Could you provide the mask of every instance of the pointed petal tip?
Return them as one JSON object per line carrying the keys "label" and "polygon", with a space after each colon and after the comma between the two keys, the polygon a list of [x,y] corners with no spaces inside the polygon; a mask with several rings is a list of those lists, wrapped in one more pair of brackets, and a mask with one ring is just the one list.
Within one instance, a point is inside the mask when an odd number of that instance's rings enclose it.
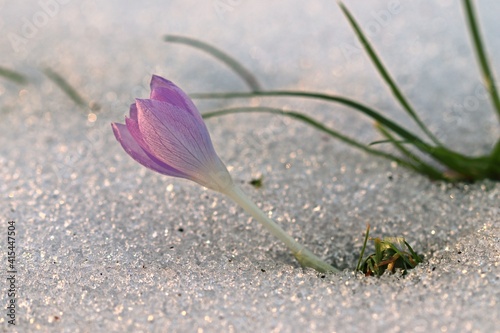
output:
{"label": "pointed petal tip", "polygon": [[158,75],[153,74],[151,79],[150,86],[151,90],[152,90],[159,87],[166,87],[175,86],[175,84],[171,81],[164,78]]}
{"label": "pointed petal tip", "polygon": [[174,83],[162,77],[153,74],[151,82],[151,87],[150,100],[166,102],[180,108],[185,110],[194,115],[201,118],[201,116],[197,115],[199,112],[194,104],[187,94],[179,87]]}
{"label": "pointed petal tip", "polygon": [[145,107],[147,109],[151,104],[152,99],[146,99],[136,98],[135,101],[136,101],[135,106],[134,113],[136,117],[134,118],[137,119],[137,115],[139,112],[144,110]]}
{"label": "pointed petal tip", "polygon": [[133,135],[133,129],[129,128],[129,126],[133,125],[133,120],[127,118],[127,125],[116,123],[111,123],[113,131],[117,140],[128,155],[132,157],[135,161],[152,170],[162,174],[170,176],[190,179],[190,176],[180,170],[176,169],[168,164],[163,162],[152,155],[139,144],[143,140],[138,140]]}
{"label": "pointed petal tip", "polygon": [[117,123],[113,122],[111,124],[115,138],[119,141],[120,141],[122,136],[121,132],[124,130],[128,130],[125,124]]}
{"label": "pointed petal tip", "polygon": [[137,106],[135,103],[130,105],[129,113],[129,117],[132,119],[137,120],[137,115],[138,111]]}
{"label": "pointed petal tip", "polygon": [[164,78],[158,75],[154,74],[152,74],[151,82],[154,82],[166,80]]}
{"label": "pointed petal tip", "polygon": [[118,125],[122,125],[121,124],[113,122],[110,124],[114,132],[118,131]]}

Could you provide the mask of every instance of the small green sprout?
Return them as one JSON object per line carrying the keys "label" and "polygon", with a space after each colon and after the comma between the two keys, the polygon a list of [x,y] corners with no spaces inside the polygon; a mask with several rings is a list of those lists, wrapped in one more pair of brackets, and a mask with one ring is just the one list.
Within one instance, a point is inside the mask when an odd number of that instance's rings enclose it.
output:
{"label": "small green sprout", "polygon": [[258,177],[260,178],[253,178],[253,179],[249,181],[249,184],[258,189],[259,187],[260,189],[263,185],[263,176]]}
{"label": "small green sprout", "polygon": [[397,270],[402,270],[402,275],[406,275],[407,271],[422,262],[422,257],[416,254],[416,253],[406,241],[404,237],[385,237],[383,240],[379,238],[369,238],[374,241],[375,249],[375,253],[370,255],[364,260],[362,260],[367,244],[370,226],[368,224],[367,226],[364,243],[356,269],[356,271],[362,271],[367,276],[375,276],[379,277],[387,271],[393,273]]}

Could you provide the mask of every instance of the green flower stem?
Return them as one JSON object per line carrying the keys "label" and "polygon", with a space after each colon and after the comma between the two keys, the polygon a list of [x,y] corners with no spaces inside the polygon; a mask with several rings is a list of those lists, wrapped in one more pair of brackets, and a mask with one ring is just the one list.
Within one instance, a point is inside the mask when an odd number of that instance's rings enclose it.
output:
{"label": "green flower stem", "polygon": [[224,191],[223,193],[233,200],[271,232],[275,236],[283,242],[290,249],[292,253],[302,266],[306,267],[310,267],[320,272],[328,272],[335,273],[340,271],[328,264],[308,250],[302,245],[296,241],[290,236],[277,224],[266,216],[266,214],[255,205],[239,187],[233,184]]}

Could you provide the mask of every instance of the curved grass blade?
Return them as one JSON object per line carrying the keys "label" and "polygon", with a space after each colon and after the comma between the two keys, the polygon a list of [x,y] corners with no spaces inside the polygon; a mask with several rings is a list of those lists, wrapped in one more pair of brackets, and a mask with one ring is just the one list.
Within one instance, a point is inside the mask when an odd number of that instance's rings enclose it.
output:
{"label": "curved grass blade", "polygon": [[22,74],[12,70],[2,67],[0,67],[0,76],[1,76],[9,80],[18,84],[26,84],[28,81],[26,77]]}
{"label": "curved grass blade", "polygon": [[422,257],[417,254],[412,248],[406,240],[405,239],[404,243],[407,247],[413,259],[414,261],[415,259],[416,264],[422,263]]}
{"label": "curved grass blade", "polygon": [[[379,112],[369,107],[357,102],[343,97],[321,93],[298,91],[262,91],[260,92],[240,92],[192,94],[191,97],[196,98],[240,98],[263,97],[275,96],[284,97],[298,97],[322,100],[339,103],[350,107],[360,112],[373,119],[402,138],[405,141],[411,144],[424,153],[428,154],[445,166],[457,173],[451,177],[446,176],[446,180],[450,181],[461,180],[475,180],[487,178],[490,174],[491,162],[490,156],[469,157],[440,146],[437,147],[431,146],[423,141],[414,134],[404,128],[391,120],[385,117]],[[497,180],[497,177],[492,178]]]}
{"label": "curved grass blade", "polygon": [[[374,141],[370,143],[369,142],[369,146],[372,146],[382,144],[389,143],[393,143],[393,141],[391,140],[385,139],[387,140],[380,140]],[[402,140],[395,140],[399,143],[403,144],[410,143],[410,142]]]}
{"label": "curved grass blade", "polygon": [[86,107],[88,104],[70,84],[60,75],[49,67],[43,69],[44,74],[51,80],[70,98],[80,107]]}
{"label": "curved grass blade", "polygon": [[[407,265],[411,268],[413,268],[417,265],[411,262],[405,252],[403,252],[396,246],[391,242],[388,243],[388,244],[391,249],[404,261],[405,265],[404,269],[406,270],[409,268],[405,266]],[[406,243],[407,244],[406,240],[404,243]]]}
{"label": "curved grass blade", "polygon": [[260,91],[261,87],[258,81],[253,74],[237,61],[233,58],[224,52],[207,43],[189,37],[173,35],[166,35],[163,39],[167,42],[178,43],[188,45],[195,48],[199,49],[211,55],[219,60],[225,64],[238,75],[242,78],[251,90],[252,91]]}
{"label": "curved grass blade", "polygon": [[339,2],[339,6],[349,21],[357,36],[379,73],[390,88],[395,97],[410,116],[427,136],[438,146],[442,146],[438,139],[434,136],[421,120],[420,118],[401,91],[398,87],[396,83],[387,70],[364,34],[357,22],[347,8],[342,2]]}
{"label": "curved grass blade", "polygon": [[409,158],[411,164],[415,166],[415,170],[428,176],[433,179],[438,179],[450,181],[467,180],[477,180],[487,178],[498,179],[500,174],[500,168],[498,164],[495,164],[490,156],[469,157],[446,148],[442,147],[432,147],[428,152],[429,155],[448,169],[445,173],[440,171],[429,164],[424,162],[414,154],[408,150],[385,129],[379,126],[378,128],[395,146],[402,153]]}
{"label": "curved grass blade", "polygon": [[395,156],[379,150],[373,149],[340,133],[325,126],[319,122],[306,115],[296,111],[287,110],[287,111],[275,108],[265,107],[237,107],[235,108],[222,109],[210,112],[206,112],[202,114],[204,119],[231,114],[244,113],[265,113],[276,114],[296,119],[305,123],[342,141],[347,144],[355,147],[368,153],[388,159],[408,168],[412,168],[412,166],[407,162]]}
{"label": "curved grass blade", "polygon": [[379,112],[369,107],[350,99],[343,97],[321,93],[314,92],[275,90],[277,91],[268,91],[252,92],[248,93],[244,92],[214,93],[191,94],[192,98],[210,99],[211,98],[242,98],[278,96],[283,97],[298,97],[316,99],[339,103],[350,107],[368,116],[391,130],[424,152],[431,153],[434,148],[427,144],[414,134],[400,126],[396,123],[385,117]]}
{"label": "curved grass blade", "polygon": [[483,78],[483,81],[490,95],[492,103],[496,110],[498,117],[500,121],[500,98],[496,86],[494,77],[488,61],[485,48],[482,39],[474,7],[471,0],[463,0],[463,4],[466,16],[468,21],[470,33],[473,41],[476,54],[478,58]]}
{"label": "curved grass blade", "polygon": [[468,181],[484,179],[485,178],[498,179],[498,174],[495,178],[495,173],[491,172],[493,163],[491,156],[486,156],[472,157],[466,156],[443,147],[436,147],[431,150],[430,155],[435,159],[447,167],[451,170],[449,180],[468,180]]}
{"label": "curved grass blade", "polygon": [[409,163],[415,171],[419,172],[426,175],[432,179],[445,179],[443,172],[426,163],[413,153],[407,149],[387,131],[384,127],[379,124],[376,124],[376,128],[387,138],[389,142],[393,143],[396,149],[398,149],[402,154],[408,158]]}

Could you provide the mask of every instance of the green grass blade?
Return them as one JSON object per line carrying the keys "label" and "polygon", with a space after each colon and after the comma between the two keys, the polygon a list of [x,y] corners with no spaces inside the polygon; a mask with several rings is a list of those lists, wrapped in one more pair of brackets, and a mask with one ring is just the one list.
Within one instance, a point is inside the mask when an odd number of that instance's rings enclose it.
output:
{"label": "green grass blade", "polygon": [[207,43],[189,37],[173,35],[166,35],[163,39],[167,42],[178,43],[188,45],[195,48],[199,49],[211,55],[225,64],[245,81],[245,82],[252,91],[261,91],[261,86],[255,76],[235,59],[224,52]]}
{"label": "green grass blade", "polygon": [[[374,239],[375,251],[375,261],[377,265],[382,261],[383,257],[383,251],[381,242],[382,242],[380,238],[376,238]],[[377,271],[378,273],[378,268]]]}
{"label": "green grass blade", "polygon": [[26,77],[24,75],[12,70],[2,67],[0,67],[0,76],[18,84],[26,84],[28,81]]}
{"label": "green grass blade", "polygon": [[435,147],[430,152],[431,156],[438,161],[449,168],[455,175],[451,174],[448,180],[477,180],[487,178],[489,177],[495,179],[489,174],[492,163],[491,156],[486,156],[472,157],[466,156],[443,147]]}
{"label": "green grass blade", "polygon": [[276,114],[292,118],[303,122],[348,144],[368,153],[394,161],[403,166],[411,168],[411,166],[405,161],[393,155],[371,148],[340,133],[325,126],[319,122],[306,115],[296,111],[287,110],[287,111],[275,108],[265,107],[239,107],[235,108],[231,108],[208,112],[203,113],[202,115],[204,119],[231,114],[244,113],[265,113]]}
{"label": "green grass blade", "polygon": [[497,143],[496,143],[490,156],[490,168],[489,173],[491,178],[494,179],[500,180],[500,141],[499,139]]}
{"label": "green grass blade", "polygon": [[408,158],[409,163],[413,168],[416,171],[426,175],[432,179],[444,179],[443,173],[437,169],[421,160],[420,158],[410,151],[402,144],[391,135],[384,127],[377,124],[376,127],[382,134],[384,136],[405,156]]}
{"label": "green grass blade", "polygon": [[465,12],[469,26],[470,33],[473,40],[474,46],[479,62],[483,78],[483,81],[490,95],[492,103],[496,110],[498,117],[500,121],[500,98],[496,86],[494,77],[488,61],[485,48],[482,39],[474,7],[471,0],[463,0],[463,3]]}
{"label": "green grass blade", "polygon": [[[380,140],[374,141],[369,143],[369,146],[380,145],[378,144],[392,143],[395,141],[391,140],[385,139],[387,140]],[[402,140],[395,140],[399,143],[403,144],[410,143],[410,142]]]}
{"label": "green grass blade", "polygon": [[448,169],[444,173],[424,162],[411,152],[407,150],[401,143],[386,132],[385,134],[394,145],[414,163],[409,163],[415,165],[418,172],[428,175],[430,178],[451,181],[467,180],[469,181],[487,178],[496,179],[500,179],[500,163],[495,163],[493,155],[491,156],[470,157],[453,151],[443,147],[433,147],[426,152],[434,159]]}
{"label": "green grass blade", "polygon": [[352,108],[362,113],[388,128],[405,140],[416,146],[419,149],[427,153],[431,152],[433,148],[427,144],[414,134],[410,132],[384,116],[379,112],[369,107],[350,99],[343,97],[321,93],[300,91],[262,91],[258,92],[252,92],[248,93],[244,92],[193,94],[190,96],[193,98],[202,98],[206,99],[215,98],[242,98],[280,96],[281,97],[298,97],[322,100],[326,101],[339,103]]}
{"label": "green grass blade", "polygon": [[395,97],[410,116],[417,124],[421,129],[436,145],[441,146],[440,142],[438,140],[430,131],[421,120],[399,88],[396,83],[387,70],[364,34],[362,30],[352,15],[342,2],[339,2],[340,7],[350,23],[362,45],[377,69],[379,73],[390,88]]}
{"label": "green grass blade", "polygon": [[368,223],[367,226],[364,240],[361,252],[359,258],[356,268],[356,271],[359,271],[361,268],[361,263],[366,249],[367,243],[369,236],[369,232],[370,226]]}
{"label": "green grass blade", "polygon": [[70,98],[80,107],[86,107],[88,104],[70,84],[60,75],[56,72],[49,68],[46,68],[42,70],[46,76],[51,80]]}
{"label": "green grass blade", "polygon": [[[404,263],[412,268],[413,268],[416,266],[412,264],[408,258],[405,252],[403,252],[397,248],[394,244],[390,243],[389,245],[392,250],[398,254],[400,258],[404,261]],[[407,269],[406,265],[405,268],[406,269]]]}
{"label": "green grass blade", "polygon": [[405,241],[406,242],[404,242],[416,263],[422,263],[422,257],[419,256],[412,248],[409,244],[409,243]]}
{"label": "green grass blade", "polygon": [[315,92],[293,91],[263,91],[259,92],[240,92],[218,93],[192,94],[192,98],[240,98],[263,97],[275,96],[276,97],[298,97],[315,99],[338,103],[352,108],[357,111],[362,113],[371,118],[396,134],[409,144],[413,145],[422,152],[428,154],[445,166],[457,174],[449,176],[444,175],[438,178],[446,177],[447,181],[484,179],[488,177],[491,167],[491,160],[489,156],[473,157],[468,157],[440,146],[436,147],[431,146],[423,141],[414,134],[400,126],[391,120],[385,117],[379,112],[369,107],[357,102],[343,97]]}

